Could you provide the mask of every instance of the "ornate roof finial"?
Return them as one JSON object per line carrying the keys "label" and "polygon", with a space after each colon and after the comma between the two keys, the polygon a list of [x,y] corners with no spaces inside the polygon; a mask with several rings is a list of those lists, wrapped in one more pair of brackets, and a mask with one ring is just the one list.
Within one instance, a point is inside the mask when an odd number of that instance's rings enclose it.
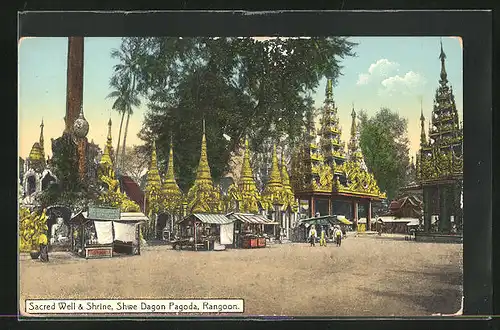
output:
{"label": "ornate roof finial", "polygon": [[167,173],[165,177],[163,188],[163,192],[165,197],[166,203],[166,209],[172,212],[179,209],[182,203],[182,192],[179,187],[175,178],[173,149],[172,134],[170,140],[170,146],[169,157],[168,162]]}
{"label": "ornate roof finial", "polygon": [[420,142],[421,146],[425,145],[426,143],[425,125],[425,118],[423,113],[422,98],[420,98],[421,108],[421,114],[420,118],[421,124],[421,135]]}
{"label": "ornate roof finial", "polygon": [[271,172],[268,181],[262,194],[263,202],[269,210],[275,203],[283,204],[283,187],[281,179],[281,175],[280,170],[278,164],[278,159],[276,150],[276,146],[274,143],[273,147],[272,162]]}
{"label": "ornate roof finial", "polygon": [[442,37],[440,40],[440,45],[441,49],[439,59],[440,57],[441,63],[441,72],[440,77],[441,75],[441,80],[442,84],[446,84],[447,82],[447,75],[445,65],[446,54],[444,52],[442,42]]}
{"label": "ornate roof finial", "polygon": [[326,91],[325,90],[326,99],[327,101],[331,101],[333,97],[333,80],[331,78],[327,78]]}
{"label": "ornate roof finial", "polygon": [[43,128],[44,130],[43,116],[42,119],[40,126],[40,135],[39,139],[40,149],[42,155],[45,159],[44,148],[44,143]]}
{"label": "ornate roof finial", "polygon": [[111,128],[112,126],[111,117],[108,122],[108,131],[106,145],[105,145],[103,154],[100,161],[100,164],[105,164],[111,167],[113,166],[112,159],[112,141]]}
{"label": "ornate roof finial", "polygon": [[151,158],[151,163],[147,173],[147,180],[145,190],[147,192],[151,192],[153,189],[154,186],[159,192],[161,189],[161,178],[158,170],[157,163],[156,144],[155,139],[153,139],[152,151]]}

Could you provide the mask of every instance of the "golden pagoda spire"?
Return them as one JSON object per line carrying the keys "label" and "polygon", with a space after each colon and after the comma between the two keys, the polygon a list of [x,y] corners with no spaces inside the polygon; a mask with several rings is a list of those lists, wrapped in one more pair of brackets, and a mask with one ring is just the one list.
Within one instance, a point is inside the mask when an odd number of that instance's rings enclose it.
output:
{"label": "golden pagoda spire", "polygon": [[43,157],[45,160],[44,145],[44,141],[43,130],[44,128],[43,117],[40,126],[40,139],[39,137],[40,150]]}
{"label": "golden pagoda spire", "polygon": [[262,196],[264,203],[268,209],[271,209],[274,204],[283,204],[283,185],[281,181],[281,175],[280,170],[278,164],[278,160],[276,150],[276,145],[273,145],[272,163],[271,172],[269,179],[262,194]]}
{"label": "golden pagoda spire", "polygon": [[421,128],[420,145],[423,146],[426,144],[425,124],[425,118],[423,113],[422,100],[421,98],[421,117],[420,115]]}
{"label": "golden pagoda spire", "polygon": [[257,188],[254,180],[253,173],[250,162],[250,158],[249,143],[247,138],[245,138],[245,147],[244,156],[242,164],[241,175],[238,184],[238,189],[241,200],[239,206],[240,212],[251,213],[258,213],[260,209],[261,198]]}
{"label": "golden pagoda spire", "polygon": [[100,164],[105,164],[112,167],[113,166],[112,157],[112,141],[111,128],[112,124],[111,117],[108,122],[108,128],[107,141],[104,150],[102,158],[101,156]]}
{"label": "golden pagoda spire", "polygon": [[298,206],[296,202],[295,198],[290,182],[290,180],[287,168],[285,164],[284,150],[282,148],[281,159],[281,179],[283,187],[283,202],[284,206],[283,207],[285,210],[289,208],[294,212],[297,210]]}
{"label": "golden pagoda spire", "polygon": [[206,181],[212,184],[212,181],[210,168],[208,163],[207,152],[206,142],[205,125],[205,120],[203,120],[203,133],[202,137],[201,154],[197,171],[197,174],[196,181]]}
{"label": "golden pagoda spire", "polygon": [[182,192],[179,187],[175,179],[174,164],[173,147],[172,138],[171,136],[170,146],[169,157],[166,177],[165,178],[163,187],[163,191],[166,203],[165,202],[166,209],[172,212],[179,209],[182,203]]}
{"label": "golden pagoda spire", "polygon": [[155,140],[153,140],[152,153],[150,166],[147,173],[147,180],[145,190],[147,192],[151,192],[155,187],[157,191],[161,191],[161,180],[158,169],[157,165],[157,161],[156,146]]}
{"label": "golden pagoda spire", "polygon": [[333,81],[331,78],[327,78],[326,90],[325,91],[326,101],[332,101],[333,99]]}
{"label": "golden pagoda spire", "polygon": [[220,192],[213,184],[207,157],[207,152],[205,130],[205,120],[203,120],[203,131],[200,160],[197,171],[197,175],[194,184],[190,189],[187,196],[188,204],[188,211],[192,213],[216,213],[220,212],[221,206]]}
{"label": "golden pagoda spire", "polygon": [[440,53],[439,57],[441,61],[441,72],[440,77],[441,75],[441,80],[442,84],[446,84],[447,80],[447,75],[445,65],[446,54],[444,52],[442,42],[442,38],[440,38]]}

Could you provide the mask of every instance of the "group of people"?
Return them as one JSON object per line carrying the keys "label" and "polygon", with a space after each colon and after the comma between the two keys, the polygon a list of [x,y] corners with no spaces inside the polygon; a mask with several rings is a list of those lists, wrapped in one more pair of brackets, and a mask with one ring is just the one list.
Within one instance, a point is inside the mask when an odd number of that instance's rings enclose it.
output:
{"label": "group of people", "polygon": [[[343,233],[339,225],[333,227],[333,233],[334,241],[338,247],[342,246],[341,245],[342,239],[344,234]],[[310,243],[310,246],[315,246],[318,235],[315,225],[312,225],[310,230],[309,232],[308,239]],[[319,235],[320,239],[319,240],[320,246],[326,246],[327,244],[327,240],[326,242],[327,235],[326,231],[322,225],[321,227],[321,231]]]}

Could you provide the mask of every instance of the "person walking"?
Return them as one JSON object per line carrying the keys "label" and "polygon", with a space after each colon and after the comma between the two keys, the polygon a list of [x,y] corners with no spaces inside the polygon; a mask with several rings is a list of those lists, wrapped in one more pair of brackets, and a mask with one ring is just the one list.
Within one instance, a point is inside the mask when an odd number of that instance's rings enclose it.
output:
{"label": "person walking", "polygon": [[325,246],[325,247],[327,246],[326,239],[326,233],[324,227],[322,227],[320,237],[320,246]]}
{"label": "person walking", "polygon": [[40,261],[43,262],[47,262],[49,261],[48,250],[48,241],[47,236],[43,233],[42,233],[39,238],[38,242],[40,247]]}
{"label": "person walking", "polygon": [[309,233],[310,246],[315,246],[315,242],[317,234],[316,230],[314,225],[312,225],[310,230]]}
{"label": "person walking", "polygon": [[341,230],[338,228],[337,227],[335,231],[335,235],[336,243],[337,247],[340,247],[341,246],[342,234]]}

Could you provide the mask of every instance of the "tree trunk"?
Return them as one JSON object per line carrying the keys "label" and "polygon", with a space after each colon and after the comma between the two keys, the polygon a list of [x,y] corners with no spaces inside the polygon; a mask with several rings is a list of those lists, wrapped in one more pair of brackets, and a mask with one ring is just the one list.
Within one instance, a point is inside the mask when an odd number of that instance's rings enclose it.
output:
{"label": "tree trunk", "polygon": [[122,129],[123,122],[125,114],[125,111],[122,111],[122,114],[120,124],[118,140],[117,145],[115,156],[115,165],[117,168],[119,164],[118,162],[118,158],[120,145]]}
{"label": "tree trunk", "polygon": [[83,99],[83,76],[84,54],[84,37],[69,37],[68,40],[67,69],[67,85],[65,125],[65,132],[68,133],[72,131],[74,121],[78,118]]}
{"label": "tree trunk", "polygon": [[122,151],[121,156],[122,154],[121,162],[123,168],[124,166],[125,154],[126,140],[128,132],[129,121],[130,117],[130,111],[128,111],[127,116],[126,124],[124,134],[123,140]]}

